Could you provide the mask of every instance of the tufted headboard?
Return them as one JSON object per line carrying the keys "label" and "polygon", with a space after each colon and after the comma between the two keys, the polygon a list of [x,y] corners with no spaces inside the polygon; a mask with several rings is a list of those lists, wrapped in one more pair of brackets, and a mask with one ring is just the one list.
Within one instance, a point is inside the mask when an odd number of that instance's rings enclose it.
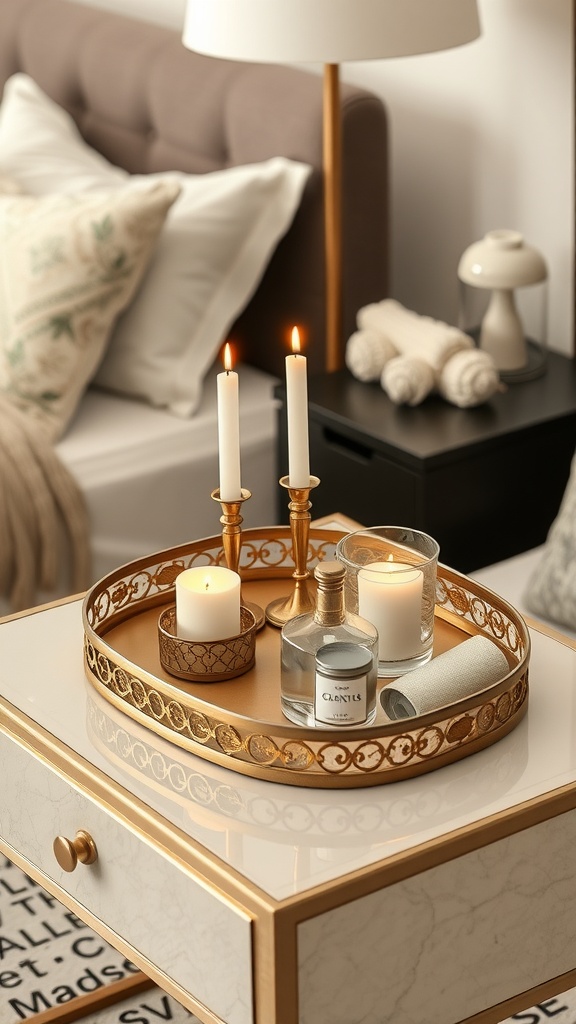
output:
{"label": "tufted headboard", "polygon": [[[311,164],[315,168],[292,226],[278,246],[259,288],[231,332],[243,359],[279,376],[285,350],[281,342],[292,324],[301,324],[308,336],[307,352],[311,371],[324,367],[325,327],[323,204],[321,168],[322,77],[295,68],[221,61],[185,50],[178,32],[68,0],[0,0],[0,87],[15,71],[23,71],[35,79],[42,89],[73,116],[87,143],[133,174],[175,169],[198,174],[280,155]],[[386,296],[388,272],[387,129],[382,101],[366,91],[343,84],[343,344],[354,328],[356,312],[361,305]]]}

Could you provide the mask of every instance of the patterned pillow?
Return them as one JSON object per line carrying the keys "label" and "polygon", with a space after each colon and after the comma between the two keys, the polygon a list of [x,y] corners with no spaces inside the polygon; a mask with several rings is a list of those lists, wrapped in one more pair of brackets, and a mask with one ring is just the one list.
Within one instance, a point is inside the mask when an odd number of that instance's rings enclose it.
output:
{"label": "patterned pillow", "polygon": [[[312,168],[280,156],[259,162],[202,174],[174,172],[183,191],[170,211],[141,289],[115,325],[112,339],[93,382],[103,388],[142,399],[184,418],[194,415],[201,400],[204,378],[234,322],[253,295],[275,249],[292,222]],[[0,109],[0,174],[12,175],[28,193],[37,195],[119,188],[142,181],[142,175],[133,175],[113,165],[84,141],[69,113],[52,101],[28,75],[18,72],[6,82]]]}
{"label": "patterned pillow", "polygon": [[528,584],[525,595],[527,609],[537,615],[572,629],[576,629],[576,454],[572,461],[570,475],[558,514],[551,527],[543,551],[542,556]]}
{"label": "patterned pillow", "polygon": [[32,196],[0,194],[0,389],[11,401],[36,419],[54,442],[63,434],[86,387],[101,360],[116,319],[131,300],[145,272],[169,208],[181,192],[179,185],[169,179],[149,184],[87,194]]}

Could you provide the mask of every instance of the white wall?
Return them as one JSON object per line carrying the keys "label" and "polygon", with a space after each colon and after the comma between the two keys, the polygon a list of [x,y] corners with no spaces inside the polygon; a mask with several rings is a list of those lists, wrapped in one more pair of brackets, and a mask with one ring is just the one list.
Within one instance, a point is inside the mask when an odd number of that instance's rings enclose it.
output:
{"label": "white wall", "polygon": [[[392,294],[410,308],[455,324],[458,316],[457,263],[463,248],[492,228],[507,227],[522,231],[527,241],[542,251],[549,266],[549,345],[569,354],[573,344],[574,140],[572,0],[479,0],[483,36],[470,45],[440,54],[343,65],[342,78],[375,91],[386,103],[391,123]],[[78,0],[179,28],[183,25],[185,0]]]}

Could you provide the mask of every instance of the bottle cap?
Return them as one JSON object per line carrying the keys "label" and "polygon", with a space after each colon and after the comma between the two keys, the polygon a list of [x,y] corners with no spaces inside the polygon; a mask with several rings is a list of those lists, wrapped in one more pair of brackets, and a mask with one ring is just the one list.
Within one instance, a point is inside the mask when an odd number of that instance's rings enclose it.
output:
{"label": "bottle cap", "polygon": [[340,561],[331,561],[319,562],[314,569],[314,575],[316,580],[320,583],[339,583],[345,577],[346,571],[345,567]]}

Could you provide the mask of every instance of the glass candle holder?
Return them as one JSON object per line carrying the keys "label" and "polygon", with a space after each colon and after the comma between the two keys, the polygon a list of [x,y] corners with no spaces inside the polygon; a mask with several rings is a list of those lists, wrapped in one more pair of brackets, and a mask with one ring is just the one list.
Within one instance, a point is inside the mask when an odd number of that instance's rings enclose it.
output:
{"label": "glass candle holder", "polygon": [[346,535],[338,543],[335,556],[346,566],[345,603],[347,609],[372,623],[378,631],[378,677],[393,677],[425,664],[432,656],[434,633],[434,616],[439,545],[430,535],[408,528],[380,525]]}

